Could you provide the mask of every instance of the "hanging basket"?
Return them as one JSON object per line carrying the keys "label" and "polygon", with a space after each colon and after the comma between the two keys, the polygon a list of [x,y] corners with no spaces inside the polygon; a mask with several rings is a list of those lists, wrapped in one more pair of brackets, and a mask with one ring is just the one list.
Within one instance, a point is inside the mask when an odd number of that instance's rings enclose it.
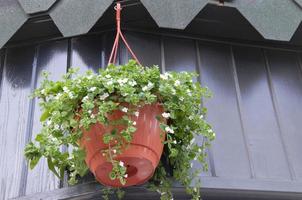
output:
{"label": "hanging basket", "polygon": [[[163,107],[157,103],[158,104],[145,105],[139,109],[139,117],[132,117],[132,120],[136,122],[136,126],[137,130],[134,134],[130,145],[124,149],[122,153],[117,156],[116,160],[122,161],[126,165],[128,177],[126,184],[122,185],[119,180],[112,180],[108,177],[112,169],[112,165],[101,152],[106,149],[108,149],[108,145],[103,143],[103,135],[110,132],[115,128],[120,131],[124,128],[121,125],[117,126],[104,126],[103,124],[97,123],[91,126],[89,130],[83,130],[83,136],[81,140],[81,145],[86,151],[86,157],[85,161],[97,180],[104,185],[115,187],[124,187],[143,184],[150,178],[151,178],[159,162],[163,149],[163,142],[165,138],[165,133],[160,128],[160,122],[155,118],[163,113]],[[117,109],[112,114],[108,116],[108,120],[119,120],[126,114]]]}

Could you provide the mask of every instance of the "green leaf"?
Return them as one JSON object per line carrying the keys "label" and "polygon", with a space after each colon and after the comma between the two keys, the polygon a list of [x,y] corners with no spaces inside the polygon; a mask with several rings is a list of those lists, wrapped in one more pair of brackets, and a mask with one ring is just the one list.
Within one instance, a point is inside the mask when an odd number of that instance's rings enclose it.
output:
{"label": "green leaf", "polygon": [[53,161],[52,163],[52,158],[50,157],[47,158],[48,168],[59,178],[61,178],[57,171],[56,171]]}
{"label": "green leaf", "polygon": [[41,157],[39,156],[40,157],[36,157],[31,160],[30,161],[30,168],[31,170],[34,169],[34,168],[37,164]]}
{"label": "green leaf", "polygon": [[126,184],[126,180],[125,179],[121,177],[119,180],[122,185],[125,185]]}
{"label": "green leaf", "polygon": [[133,126],[132,126],[128,128],[129,131],[133,133],[134,132],[138,129],[137,128]]}
{"label": "green leaf", "polygon": [[112,135],[107,133],[108,134],[104,134],[103,137],[103,141],[105,144],[109,144],[112,139],[113,139]]}
{"label": "green leaf", "polygon": [[123,199],[124,195],[125,195],[125,191],[124,191],[119,188],[118,188],[116,192],[117,196],[117,197],[119,200]]}
{"label": "green leaf", "polygon": [[45,110],[43,114],[41,115],[40,120],[42,122],[46,120],[51,114],[50,114],[49,110]]}
{"label": "green leaf", "polygon": [[60,178],[61,180],[64,179],[65,170],[65,166],[64,166],[60,168]]}
{"label": "green leaf", "polygon": [[109,177],[111,180],[115,180],[116,178],[116,173],[112,171],[109,173]]}
{"label": "green leaf", "polygon": [[170,151],[171,152],[170,157],[176,157],[178,154],[178,150],[174,148],[171,148]]}

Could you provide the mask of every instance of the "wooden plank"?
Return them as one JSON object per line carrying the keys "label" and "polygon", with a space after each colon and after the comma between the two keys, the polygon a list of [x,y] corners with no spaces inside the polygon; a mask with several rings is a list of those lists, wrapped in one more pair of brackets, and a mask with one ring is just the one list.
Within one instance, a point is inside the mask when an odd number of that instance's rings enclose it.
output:
{"label": "wooden plank", "polygon": [[202,78],[202,84],[209,87],[214,94],[213,98],[204,102],[205,106],[208,110],[207,120],[211,123],[216,134],[216,139],[213,143],[212,147],[214,164],[216,176],[221,177],[240,178],[249,179],[251,176],[251,169],[248,152],[245,143],[244,133],[242,128],[239,109],[238,106],[235,84],[233,73],[230,46],[218,44],[204,43],[200,43],[199,45],[201,65],[199,72],[200,71]]}
{"label": "wooden plank", "polygon": [[28,47],[23,47],[7,49],[5,63],[2,75],[2,87],[0,95],[0,122],[1,120],[0,127],[0,178],[1,182],[0,187],[0,199],[6,199],[18,196],[19,195],[20,187],[22,182],[24,163],[24,148],[26,140],[26,135],[29,112],[29,103],[30,101],[28,97],[31,91],[33,60],[35,51],[34,47],[30,46]]}
{"label": "wooden plank", "polygon": [[[4,61],[4,51],[6,50],[1,50],[0,53],[0,91],[1,93],[2,80],[2,76]],[[0,99],[1,101],[1,97],[0,95]]]}
{"label": "wooden plank", "polygon": [[165,66],[165,70],[168,71],[185,71],[196,72],[196,63],[197,59],[196,56],[195,45],[193,40],[184,39],[172,38],[164,37],[164,44]]}
{"label": "wooden plank", "polygon": [[[64,73],[65,75],[67,68],[67,40],[61,41],[44,44],[39,47],[39,52],[37,57],[36,82],[38,88],[43,78],[41,77],[43,70],[50,72],[51,74],[49,78],[53,80],[59,80]],[[43,158],[33,170],[29,170],[28,173],[26,187],[26,195],[39,192],[49,191],[55,189],[59,188],[59,181],[54,175],[48,168],[47,164],[46,159]],[[39,106],[39,101],[35,100],[33,115],[32,138],[33,141],[39,131],[41,128],[41,124],[39,119],[41,114]]]}
{"label": "wooden plank", "polygon": [[279,113],[280,122],[283,138],[284,136],[284,141],[287,147],[288,155],[287,155],[292,164],[294,172],[294,179],[302,180],[302,161],[301,157],[302,147],[301,143],[302,139],[302,125],[301,121],[302,117],[302,88],[301,67],[299,70],[299,60],[296,53],[290,52],[281,51],[273,50],[267,50],[266,52],[268,61],[268,65],[270,72],[270,77],[271,77],[275,103]]}
{"label": "wooden plank", "polygon": [[[126,32],[125,36],[130,46],[143,66],[151,66],[156,65],[160,66],[161,64],[160,40],[159,36],[154,36],[156,35],[138,33],[130,32]],[[133,59],[131,55],[125,47],[126,46],[122,45],[121,53],[126,55],[124,56],[121,55],[122,63],[126,63],[129,59]]]}
{"label": "wooden plank", "polygon": [[[245,180],[214,177],[204,177],[203,187],[201,189],[203,199],[208,200],[240,200],[244,199],[249,200],[262,200],[266,199],[283,200],[297,200],[302,198],[302,182],[283,181],[255,180]],[[102,187],[96,182],[91,182],[67,188],[64,188],[48,192],[40,193],[35,194],[23,197],[15,198],[15,200],[27,200],[38,199],[42,200],[65,199],[73,200],[96,199],[101,199],[101,191]],[[127,195],[126,196],[125,200],[157,199],[159,199],[158,194],[147,190],[144,186],[133,186],[125,189]],[[173,185],[172,191],[174,195],[174,199],[183,200],[191,199],[185,193],[184,187]],[[110,199],[116,199],[115,197]]]}
{"label": "wooden plank", "polygon": [[278,126],[274,108],[271,100],[271,96],[265,67],[265,60],[263,56],[262,50],[258,48],[240,47],[235,46],[233,49],[236,69],[238,77],[242,110],[242,118],[244,130],[247,136],[248,144],[248,148],[250,149],[255,178],[276,179],[287,180],[291,179],[290,171],[287,158],[285,154],[285,150],[280,135],[280,130]]}
{"label": "wooden plank", "polygon": [[112,47],[111,40],[113,44],[113,33],[108,32],[110,33],[107,33],[77,38],[73,38],[72,40],[71,47],[71,67],[79,67],[81,73],[85,72],[86,70],[90,69],[96,72],[100,68],[104,68],[107,64],[109,57],[110,51]]}

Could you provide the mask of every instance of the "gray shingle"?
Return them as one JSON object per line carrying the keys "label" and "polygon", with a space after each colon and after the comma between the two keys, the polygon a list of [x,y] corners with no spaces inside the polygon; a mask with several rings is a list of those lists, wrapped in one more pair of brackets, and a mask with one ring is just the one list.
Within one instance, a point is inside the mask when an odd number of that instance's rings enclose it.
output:
{"label": "gray shingle", "polygon": [[0,0],[0,48],[9,40],[20,27],[24,24],[27,19],[27,16],[19,4],[17,0]]}
{"label": "gray shingle", "polygon": [[278,0],[259,0],[245,1],[237,0],[229,5],[236,7],[241,13],[255,28],[264,38],[274,40],[289,41],[295,32],[299,25],[302,19],[302,12],[300,7],[292,1]]}
{"label": "gray shingle", "polygon": [[31,14],[39,12],[47,11],[57,0],[18,0],[26,13]]}
{"label": "gray shingle", "polygon": [[302,7],[302,0],[292,0],[295,2],[300,6]]}
{"label": "gray shingle", "polygon": [[87,33],[102,15],[111,4],[114,0],[91,0],[87,1],[79,0],[61,0],[55,8],[50,11],[50,15],[54,22],[57,26],[61,33],[66,37],[78,35]]}
{"label": "gray shingle", "polygon": [[141,1],[148,11],[154,20],[155,20],[159,27],[167,28],[180,29],[185,29],[186,27],[193,19],[204,7],[210,0],[163,0],[141,0]]}

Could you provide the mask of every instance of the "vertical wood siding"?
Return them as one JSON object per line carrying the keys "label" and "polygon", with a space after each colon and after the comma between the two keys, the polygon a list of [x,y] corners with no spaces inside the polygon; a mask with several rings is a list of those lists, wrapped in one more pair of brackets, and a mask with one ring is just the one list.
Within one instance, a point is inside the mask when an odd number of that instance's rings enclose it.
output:
{"label": "vertical wood siding", "polygon": [[250,178],[251,176],[250,162],[248,149],[246,147],[245,134],[241,122],[241,115],[236,92],[236,83],[234,79],[233,63],[230,50],[230,46],[218,44],[200,43],[199,45],[201,62],[200,67],[200,71],[202,79],[202,84],[209,87],[214,94],[213,98],[205,101],[205,105],[208,109],[208,120],[212,124],[217,136],[212,148],[213,154],[213,167],[215,171],[215,175],[219,177]]}
{"label": "vertical wood siding", "polygon": [[[208,109],[208,121],[213,125],[217,138],[209,151],[209,172],[201,174],[206,180],[212,177],[226,187],[234,189],[238,186],[226,184],[228,179],[249,185],[250,181],[257,181],[264,184],[268,181],[273,184],[302,184],[302,161],[301,157],[302,147],[301,143],[302,139],[302,54],[298,52],[285,50],[275,50],[266,48],[243,46],[156,35],[128,32],[126,36],[131,46],[137,54],[143,65],[151,66],[155,64],[161,66],[161,71],[188,71],[200,73],[200,77],[194,81],[201,81],[202,85],[207,86],[213,91],[214,95],[212,99],[203,102]],[[111,49],[114,33],[106,33],[41,44],[34,46],[9,48],[0,52],[0,174],[0,199],[4,199],[41,192],[49,191],[60,187],[59,181],[48,170],[44,160],[32,171],[28,171],[23,155],[23,149],[25,144],[29,139],[33,139],[41,127],[39,120],[40,112],[37,101],[28,99],[30,92],[39,85],[42,69],[52,72],[52,79],[57,80],[70,66],[79,67],[82,74],[89,69],[95,71],[106,66]],[[131,57],[123,44],[119,50],[118,63],[125,63]],[[82,182],[91,181],[94,177],[90,174]],[[202,138],[196,139],[201,142]]]}
{"label": "vertical wood siding", "polygon": [[29,121],[29,109],[30,101],[28,97],[30,93],[32,80],[33,63],[35,51],[35,47],[29,46],[31,47],[19,48],[13,48],[6,51],[2,75],[2,80],[0,96],[1,101],[0,102],[0,117],[1,121],[0,126],[0,174],[1,183],[0,190],[0,199],[6,199],[18,196],[22,189],[23,182],[22,178],[24,177],[23,173],[25,169],[23,151],[25,145],[28,132],[27,126]]}
{"label": "vertical wood siding", "polygon": [[[38,48],[37,52],[35,56],[36,62],[36,71],[35,78],[36,76],[35,86],[39,87],[42,80],[41,76],[44,70],[50,72],[49,78],[53,80],[59,80],[63,74],[65,74],[67,70],[67,41],[62,41],[40,45],[36,48]],[[59,180],[55,177],[53,173],[48,170],[47,163],[46,159],[42,159],[37,165],[34,170],[29,170],[27,175],[26,190],[26,195],[29,194],[51,190],[59,188]],[[32,116],[32,122],[31,139],[34,139],[41,128],[40,119],[41,112],[39,108],[39,102],[35,98]]]}

